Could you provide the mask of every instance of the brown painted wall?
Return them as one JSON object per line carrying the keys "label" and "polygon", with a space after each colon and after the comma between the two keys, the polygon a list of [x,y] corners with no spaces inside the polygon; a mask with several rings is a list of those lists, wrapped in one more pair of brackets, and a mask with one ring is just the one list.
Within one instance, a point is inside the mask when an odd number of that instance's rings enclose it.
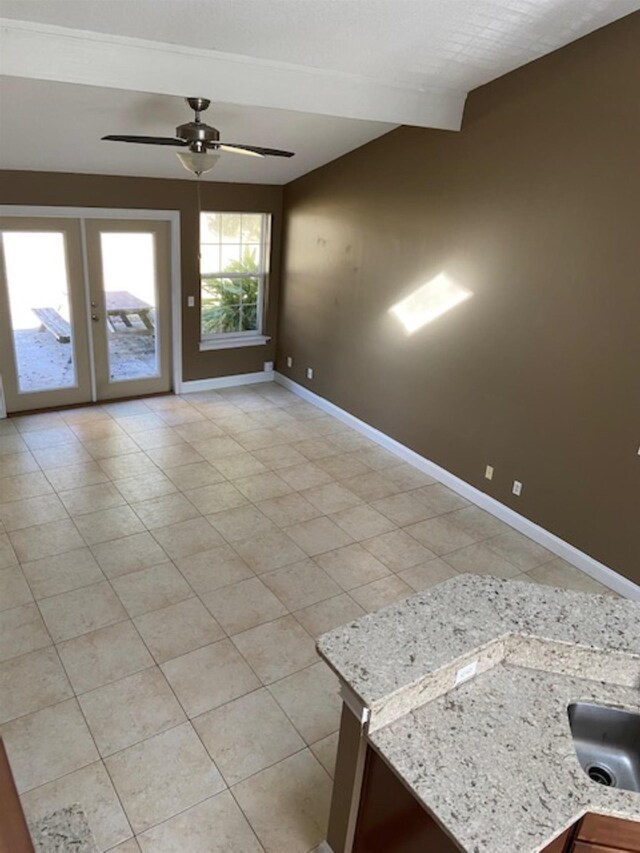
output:
{"label": "brown painted wall", "polygon": [[[640,278],[640,12],[618,22],[471,93],[461,133],[401,128],[285,187],[286,246],[279,326],[277,368],[633,580],[640,583]],[[391,305],[443,270],[474,293],[472,298],[408,338],[388,311]],[[510,496],[513,478],[525,483],[521,499]],[[496,467],[493,483],[482,478],[486,462]],[[306,366],[314,367],[314,381],[304,379]],[[294,370],[285,368],[286,355],[294,356]]]}
{"label": "brown painted wall", "polygon": [[[274,360],[275,339],[266,345],[199,353],[199,310],[186,308],[187,296],[194,295],[199,303],[196,185],[194,180],[175,180],[21,171],[0,171],[0,204],[179,210],[181,217],[181,255],[183,310],[182,330],[183,338],[183,379],[190,380],[261,371],[265,360]],[[201,184],[202,208],[213,210],[266,212],[272,214],[272,252],[268,307],[265,334],[275,336],[280,275],[280,252],[282,201],[282,186],[207,182]]]}

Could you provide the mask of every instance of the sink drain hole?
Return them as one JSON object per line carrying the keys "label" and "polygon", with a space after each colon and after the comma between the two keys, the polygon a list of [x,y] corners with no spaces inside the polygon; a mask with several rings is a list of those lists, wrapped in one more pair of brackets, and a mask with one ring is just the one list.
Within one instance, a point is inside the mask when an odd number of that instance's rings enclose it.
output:
{"label": "sink drain hole", "polygon": [[600,765],[592,765],[587,768],[587,775],[594,781],[605,786],[612,787],[616,787],[616,780],[612,773],[606,768]]}

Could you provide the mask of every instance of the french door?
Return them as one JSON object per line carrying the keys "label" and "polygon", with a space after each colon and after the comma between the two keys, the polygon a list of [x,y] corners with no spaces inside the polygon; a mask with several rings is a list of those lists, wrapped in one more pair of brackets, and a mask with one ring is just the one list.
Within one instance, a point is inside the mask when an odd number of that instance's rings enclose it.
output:
{"label": "french door", "polygon": [[158,220],[46,218],[0,217],[0,371],[8,413],[162,392],[171,389],[171,365],[170,222]]}

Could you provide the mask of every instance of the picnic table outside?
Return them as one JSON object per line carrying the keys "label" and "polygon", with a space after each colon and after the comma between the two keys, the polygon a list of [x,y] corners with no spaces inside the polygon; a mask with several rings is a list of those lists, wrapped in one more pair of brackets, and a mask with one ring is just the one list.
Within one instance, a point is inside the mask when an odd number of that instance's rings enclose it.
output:
{"label": "picnic table outside", "polygon": [[131,328],[132,324],[129,319],[129,315],[137,315],[150,333],[154,331],[153,323],[149,315],[153,306],[126,291],[106,291],[105,298],[107,317],[113,330],[116,331],[115,327],[111,318],[118,316],[127,327]]}

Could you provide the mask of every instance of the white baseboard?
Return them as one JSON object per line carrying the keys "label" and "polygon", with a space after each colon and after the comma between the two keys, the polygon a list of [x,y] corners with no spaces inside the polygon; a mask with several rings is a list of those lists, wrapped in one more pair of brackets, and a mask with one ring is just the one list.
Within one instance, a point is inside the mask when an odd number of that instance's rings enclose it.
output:
{"label": "white baseboard", "polygon": [[274,381],[274,373],[271,371],[261,371],[259,372],[232,375],[220,377],[182,382],[179,393],[185,393],[205,391],[257,383]]}
{"label": "white baseboard", "polygon": [[385,449],[442,483],[474,504],[485,510],[614,591],[627,598],[640,601],[640,586],[561,539],[443,468],[427,459],[322,397],[310,391],[282,374],[274,372],[274,381],[345,423]]}

